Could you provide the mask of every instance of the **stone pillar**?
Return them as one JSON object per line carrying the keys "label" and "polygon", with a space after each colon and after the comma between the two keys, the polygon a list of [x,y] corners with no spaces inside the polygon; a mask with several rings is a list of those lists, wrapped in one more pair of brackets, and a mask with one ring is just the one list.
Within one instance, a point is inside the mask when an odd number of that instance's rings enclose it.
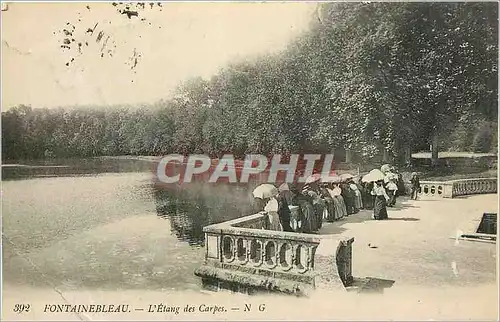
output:
{"label": "stone pillar", "polygon": [[341,239],[329,238],[323,238],[315,253],[314,262],[315,277],[314,284],[316,289],[345,289],[346,286],[352,282],[351,268],[352,262],[352,251],[351,249],[354,238]]}
{"label": "stone pillar", "polygon": [[445,182],[447,183],[443,183],[443,192],[442,197],[445,198],[453,198],[453,183],[451,182]]}

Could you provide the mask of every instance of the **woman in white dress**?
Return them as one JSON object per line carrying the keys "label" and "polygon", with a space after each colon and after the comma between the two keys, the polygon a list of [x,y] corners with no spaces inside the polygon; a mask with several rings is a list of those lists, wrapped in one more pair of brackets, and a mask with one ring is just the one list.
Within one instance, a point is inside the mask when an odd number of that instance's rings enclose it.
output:
{"label": "woman in white dress", "polygon": [[398,187],[396,183],[395,184],[394,179],[391,178],[387,184],[386,186],[390,200],[389,199],[388,205],[389,207],[393,207],[395,205],[396,201]]}
{"label": "woman in white dress", "polygon": [[353,182],[351,182],[349,186],[350,188],[354,193],[354,205],[355,209],[359,210],[363,208],[363,203],[361,193],[357,185]]}
{"label": "woman in white dress", "polygon": [[322,220],[324,220],[328,222],[331,222],[335,221],[335,210],[334,201],[332,197],[328,188],[329,188],[329,183],[321,183],[320,188],[321,197],[325,202],[325,209],[323,213],[323,217]]}
{"label": "woman in white dress", "polygon": [[264,208],[264,211],[267,212],[268,222],[266,226],[267,230],[281,231],[283,230],[280,221],[278,213],[279,205],[278,201],[276,197],[273,197],[269,198]]}

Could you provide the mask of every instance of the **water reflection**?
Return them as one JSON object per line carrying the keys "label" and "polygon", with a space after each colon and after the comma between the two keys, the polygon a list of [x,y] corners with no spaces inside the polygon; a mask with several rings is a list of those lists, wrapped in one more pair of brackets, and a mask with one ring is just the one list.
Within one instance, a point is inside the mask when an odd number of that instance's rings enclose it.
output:
{"label": "water reflection", "polygon": [[[120,191],[126,191],[128,198],[141,201],[146,205],[151,205],[151,199],[154,199],[157,215],[170,221],[172,232],[178,239],[186,242],[193,246],[204,246],[204,238],[203,227],[247,215],[252,214],[252,197],[251,192],[259,183],[260,177],[246,184],[213,184],[198,181],[180,186],[167,187],[155,185],[149,178],[129,184],[119,188]],[[93,176],[108,173],[151,173],[155,165],[151,160],[142,160],[122,158],[92,158],[88,159],[66,159],[19,162],[23,164],[2,165],[2,174],[3,180],[11,180],[30,179],[44,177],[68,177]]]}
{"label": "water reflection", "polygon": [[180,242],[171,231],[170,221],[156,218],[154,191],[152,186],[151,173],[136,173],[106,174],[87,176],[60,176],[56,178],[40,178],[28,180],[12,180],[3,182],[2,200],[3,276],[5,281],[16,284],[26,284],[37,287],[47,287],[47,279],[61,289],[179,289],[199,289],[199,279],[189,272],[200,266],[204,257],[202,248],[192,247],[185,242]]}
{"label": "water reflection", "polygon": [[155,199],[157,212],[158,216],[162,217],[169,220],[171,224],[171,232],[176,235],[178,239],[186,241],[193,246],[204,246],[203,241],[204,243],[203,227],[209,224],[208,215],[208,211],[202,199],[189,201],[185,200],[171,192],[160,189],[155,189]]}

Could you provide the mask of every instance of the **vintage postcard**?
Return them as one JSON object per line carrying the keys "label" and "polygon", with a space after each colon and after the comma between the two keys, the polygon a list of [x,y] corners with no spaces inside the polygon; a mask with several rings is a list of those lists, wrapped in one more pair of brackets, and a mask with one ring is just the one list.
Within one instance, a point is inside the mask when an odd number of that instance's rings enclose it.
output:
{"label": "vintage postcard", "polygon": [[2,309],[2,321],[80,320],[310,320],[498,320],[498,2],[222,2],[165,1],[161,2],[1,2],[1,15]]}

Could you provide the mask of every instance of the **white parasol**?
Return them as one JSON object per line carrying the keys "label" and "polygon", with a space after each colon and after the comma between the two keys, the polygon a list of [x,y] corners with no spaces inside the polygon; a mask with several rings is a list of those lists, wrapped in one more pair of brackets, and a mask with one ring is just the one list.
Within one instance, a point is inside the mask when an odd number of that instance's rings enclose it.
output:
{"label": "white parasol", "polygon": [[362,178],[362,182],[373,182],[381,180],[384,180],[384,174],[381,170],[377,169],[373,169],[366,175]]}
{"label": "white parasol", "polygon": [[253,190],[253,196],[256,198],[266,199],[274,196],[278,194],[279,192],[278,190],[274,185],[270,184],[261,184]]}

